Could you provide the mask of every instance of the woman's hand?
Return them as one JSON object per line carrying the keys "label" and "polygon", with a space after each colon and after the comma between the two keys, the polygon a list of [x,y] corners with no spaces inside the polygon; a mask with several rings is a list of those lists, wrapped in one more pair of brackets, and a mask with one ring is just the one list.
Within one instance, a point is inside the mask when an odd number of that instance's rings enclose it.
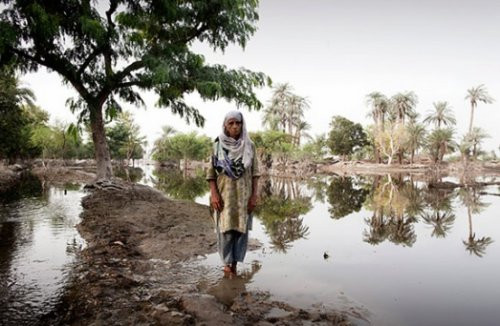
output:
{"label": "woman's hand", "polygon": [[219,193],[217,192],[212,192],[211,195],[211,201],[210,203],[212,208],[217,211],[220,212],[222,211],[223,207],[223,201]]}
{"label": "woman's hand", "polygon": [[247,208],[248,213],[252,213],[256,206],[257,205],[258,197],[256,194],[252,194],[252,195],[249,199],[248,203]]}

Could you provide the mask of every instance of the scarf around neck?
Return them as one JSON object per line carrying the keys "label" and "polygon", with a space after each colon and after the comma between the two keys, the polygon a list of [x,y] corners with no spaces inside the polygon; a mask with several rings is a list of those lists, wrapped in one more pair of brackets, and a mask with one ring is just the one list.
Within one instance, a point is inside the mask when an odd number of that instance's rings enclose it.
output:
{"label": "scarf around neck", "polygon": [[[223,170],[225,174],[234,179],[241,177],[245,171],[251,167],[253,158],[253,144],[248,135],[245,121],[241,112],[237,111],[229,111],[225,117],[222,126],[222,132],[218,137],[214,145],[214,167]],[[240,136],[238,139],[234,139],[226,135],[225,130],[225,124],[230,119],[235,119],[242,123]]]}

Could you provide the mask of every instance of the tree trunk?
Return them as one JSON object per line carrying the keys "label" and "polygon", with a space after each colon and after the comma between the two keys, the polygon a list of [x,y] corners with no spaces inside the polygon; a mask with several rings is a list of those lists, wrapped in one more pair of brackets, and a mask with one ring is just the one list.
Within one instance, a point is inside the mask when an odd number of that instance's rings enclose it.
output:
{"label": "tree trunk", "polygon": [[475,105],[472,102],[471,104],[471,112],[470,119],[469,130],[469,134],[471,134],[472,130],[474,114]]}
{"label": "tree trunk", "polygon": [[374,158],[376,163],[380,163],[380,154],[379,150],[376,145],[376,144],[373,145],[374,149]]}
{"label": "tree trunk", "polygon": [[109,150],[105,134],[104,124],[102,112],[102,107],[95,108],[91,109],[90,115],[90,119],[92,132],[92,137],[94,145],[95,151],[95,156],[97,167],[97,180],[102,180],[100,179],[109,180],[113,175]]}

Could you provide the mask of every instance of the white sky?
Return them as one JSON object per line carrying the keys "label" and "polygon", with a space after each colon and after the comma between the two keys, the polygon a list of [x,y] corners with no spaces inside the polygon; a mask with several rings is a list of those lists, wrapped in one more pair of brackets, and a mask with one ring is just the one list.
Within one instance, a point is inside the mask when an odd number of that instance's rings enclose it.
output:
{"label": "white sky", "polygon": [[[400,91],[413,90],[419,97],[417,111],[424,115],[435,101],[448,101],[453,108],[458,122],[456,140],[460,139],[468,127],[470,107],[464,98],[467,89],[484,83],[489,92],[497,101],[489,105],[480,104],[475,114],[474,125],[483,128],[491,137],[483,144],[486,150],[498,149],[500,142],[500,11],[500,2],[492,0],[461,1],[443,0],[285,0],[262,0],[259,10],[260,18],[257,31],[244,50],[232,46],[224,54],[214,53],[204,45],[196,44],[193,49],[205,55],[208,62],[225,64],[232,68],[243,66],[252,70],[267,73],[275,83],[289,82],[297,94],[308,97],[312,108],[306,112],[306,119],[312,126],[311,135],[327,132],[332,116],[341,115],[364,125],[372,122],[366,116],[365,95],[373,91],[380,91],[388,96]],[[150,145],[159,136],[163,125],[171,125],[179,131],[197,130],[213,138],[220,132],[221,119],[227,111],[235,108],[234,103],[201,101],[197,96],[188,96],[188,102],[197,106],[207,120],[204,129],[186,125],[182,119],[171,114],[169,109],[155,108],[155,94],[144,94],[148,110],[123,105],[132,111]],[[70,88],[63,86],[59,77],[42,69],[37,73],[24,76],[23,81],[35,91],[40,106],[50,112],[52,120],[74,121],[75,119],[65,105],[66,99],[74,93]],[[250,132],[261,129],[261,113],[244,111]],[[261,101],[266,104],[271,94],[270,89],[262,89],[257,92]]]}

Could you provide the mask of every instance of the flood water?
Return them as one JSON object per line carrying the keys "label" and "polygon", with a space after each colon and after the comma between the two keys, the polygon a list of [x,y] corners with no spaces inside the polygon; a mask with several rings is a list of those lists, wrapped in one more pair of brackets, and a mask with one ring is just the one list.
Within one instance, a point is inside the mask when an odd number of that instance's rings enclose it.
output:
{"label": "flood water", "polygon": [[79,220],[79,215],[81,210],[80,201],[83,194],[79,185],[68,185],[63,188],[53,188],[43,189],[38,179],[32,176],[26,176],[21,184],[0,198],[0,325],[24,325],[37,324],[42,316],[50,312],[59,301],[61,294],[68,279],[72,264],[75,260],[75,252],[81,248],[83,242],[75,228]]}
{"label": "flood water", "polygon": [[[479,189],[465,188],[450,190],[429,190],[427,184],[399,176],[380,177],[332,177],[316,178],[307,182],[273,179],[264,180],[261,206],[256,214],[252,236],[265,244],[262,249],[248,253],[244,267],[245,285],[236,287],[236,291],[252,290],[267,291],[275,298],[303,307],[330,307],[347,313],[360,324],[387,325],[498,325],[500,321],[500,287],[497,280],[500,273],[500,190],[497,185]],[[208,256],[205,263],[219,270],[221,265],[218,254]],[[207,203],[207,195],[198,197],[198,201]],[[219,299],[227,301],[227,293]]]}
{"label": "flood water", "polygon": [[[500,319],[500,288],[497,284],[500,273],[500,190],[498,186],[444,190],[429,189],[427,184],[413,177],[392,175],[379,177],[319,177],[300,182],[289,179],[261,179],[262,199],[255,217],[251,236],[263,243],[262,248],[247,253],[246,261],[240,270],[242,277],[235,280],[222,279],[207,292],[214,294],[222,303],[230,305],[236,295],[249,290],[269,292],[273,298],[303,307],[316,306],[344,311],[361,324],[386,325],[496,325]],[[29,179],[0,202],[0,325],[7,320],[11,324],[36,324],[39,318],[53,309],[63,291],[77,251],[84,245],[75,228],[81,211],[80,200],[84,194],[80,185],[43,189],[39,183]],[[176,170],[154,170],[152,165],[127,171],[130,180],[150,185],[164,192],[169,197],[208,204],[208,186],[201,171],[189,177]],[[213,254],[198,262],[219,272],[221,266],[218,255]]]}

